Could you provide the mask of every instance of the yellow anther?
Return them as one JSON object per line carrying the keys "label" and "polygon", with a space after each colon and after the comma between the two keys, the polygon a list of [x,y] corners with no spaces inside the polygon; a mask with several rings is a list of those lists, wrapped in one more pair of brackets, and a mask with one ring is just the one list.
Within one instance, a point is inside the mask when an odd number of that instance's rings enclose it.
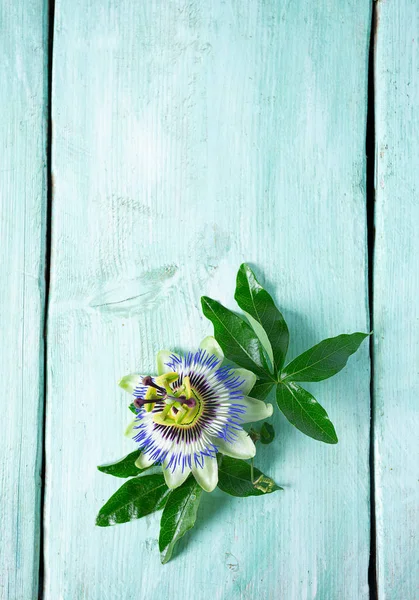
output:
{"label": "yellow anther", "polygon": [[185,387],[185,394],[187,398],[190,398],[192,395],[191,385],[190,382],[190,378],[189,376],[185,376],[183,380],[183,383]]}
{"label": "yellow anther", "polygon": [[160,386],[163,386],[168,394],[172,394],[173,392],[172,387],[171,389],[170,384],[176,381],[179,377],[178,373],[174,372],[170,372],[159,376],[155,378],[155,382]]}
{"label": "yellow anther", "polygon": [[[157,398],[157,391],[155,388],[149,387],[147,390],[145,397],[146,400]],[[145,402],[144,407],[147,412],[151,412],[154,406],[154,403],[146,403]]]}
{"label": "yellow anther", "polygon": [[158,414],[163,418],[164,421],[170,411],[172,407],[172,405],[170,404],[166,404],[166,405],[162,412]]}
{"label": "yellow anther", "polygon": [[183,405],[181,409],[178,412],[175,418],[175,420],[177,424],[181,424],[183,420],[187,414],[189,409],[187,405]]}

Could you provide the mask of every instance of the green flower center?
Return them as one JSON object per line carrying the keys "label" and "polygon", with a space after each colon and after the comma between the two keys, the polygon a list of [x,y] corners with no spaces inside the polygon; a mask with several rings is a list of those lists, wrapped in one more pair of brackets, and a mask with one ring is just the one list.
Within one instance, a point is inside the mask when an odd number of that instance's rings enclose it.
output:
{"label": "green flower center", "polygon": [[[149,386],[145,396],[145,407],[148,412],[151,412],[155,406],[154,399],[160,403],[163,401],[165,405],[161,411],[153,413],[153,421],[164,426],[173,426],[185,428],[192,428],[202,414],[204,406],[202,398],[199,395],[191,386],[189,377],[185,377],[181,386],[174,391],[169,385],[179,378],[179,374],[175,372],[171,372],[155,378],[155,384],[151,384],[151,378],[145,378],[142,382]],[[158,391],[164,395],[159,397]]]}

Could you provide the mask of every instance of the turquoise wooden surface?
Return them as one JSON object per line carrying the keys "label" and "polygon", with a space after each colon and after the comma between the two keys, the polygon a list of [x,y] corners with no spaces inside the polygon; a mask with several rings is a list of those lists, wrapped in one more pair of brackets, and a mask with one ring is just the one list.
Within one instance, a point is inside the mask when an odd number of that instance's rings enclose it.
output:
{"label": "turquoise wooden surface", "polygon": [[[257,1],[119,2],[56,0],[53,47],[52,120],[53,209],[46,373],[49,392],[44,399],[43,327],[45,310],[47,61],[47,5],[35,0],[0,5],[0,52],[3,78],[0,92],[2,160],[0,178],[2,260],[0,294],[3,345],[0,372],[3,433],[0,455],[0,600],[38,599],[40,524],[44,526],[44,570],[40,597],[50,600],[229,598],[356,600],[369,597],[367,578],[370,546],[370,508],[375,512],[378,599],[415,600],[419,597],[418,553],[417,364],[419,355],[416,307],[419,277],[415,225],[418,218],[416,152],[417,133],[419,9],[414,0],[379,1],[375,51],[376,207],[374,270],[374,440],[375,507],[370,504],[369,441],[369,359],[366,345],[335,379],[310,386],[334,421],[341,442],[335,448],[308,440],[276,414],[277,445],[259,449],[257,464],[284,486],[285,491],[262,499],[232,499],[218,492],[204,498],[199,525],[181,543],[171,564],[160,566],[157,544],[159,514],[118,528],[94,528],[96,511],[121,483],[96,471],[95,465],[120,457],[133,447],[121,434],[130,418],[116,380],[127,371],[153,369],[155,352],[162,347],[192,348],[213,329],[200,312],[199,297],[205,293],[233,307],[234,275],[241,261],[249,261],[282,307],[293,335],[292,356],[329,334],[368,329],[365,162],[368,48],[372,7],[369,2],[327,3]],[[41,515],[42,420],[46,402],[45,512]]]}
{"label": "turquoise wooden surface", "polygon": [[292,355],[326,336],[368,328],[366,291],[365,144],[367,69],[370,11],[369,2],[292,2],[118,2],[58,0],[55,5],[52,163],[54,182],[50,308],[48,326],[47,468],[45,518],[45,599],[88,599],[279,598],[366,599],[369,549],[369,364],[367,347],[363,347],[345,372],[321,385],[312,386],[336,425],[341,444],[333,448],[307,439],[277,415],[278,444],[259,453],[257,462],[286,489],[265,499],[233,500],[218,493],[204,498],[201,523],[181,544],[176,559],[162,568],[156,543],[159,515],[112,529],[94,528],[95,513],[119,483],[95,470],[95,465],[126,453],[133,446],[121,436],[129,417],[124,396],[115,385],[120,375],[137,369],[153,370],[155,352],[162,347],[194,348],[211,327],[201,314],[198,300],[203,292],[231,305],[235,271],[244,259],[254,264],[282,307],[294,337]]}
{"label": "turquoise wooden surface", "polygon": [[374,316],[376,366],[375,371],[375,447],[378,578],[379,598],[384,600],[415,599],[419,597],[419,488],[418,433],[419,428],[418,381],[419,337],[418,305],[419,279],[417,226],[419,219],[418,190],[419,186],[418,147],[419,118],[418,113],[419,91],[419,5],[413,0],[380,3],[376,50],[376,129],[377,139],[376,158],[376,235]]}
{"label": "turquoise wooden surface", "polygon": [[46,67],[47,22],[44,2],[37,0],[16,3],[6,0],[0,3],[0,54],[1,58],[0,121],[1,162],[0,169],[0,235],[1,245],[0,302],[2,350],[0,364],[1,441],[0,452],[0,597],[13,600],[35,598],[38,591],[40,505],[40,477],[42,446],[43,361],[44,277],[46,191],[45,185],[47,72]]}

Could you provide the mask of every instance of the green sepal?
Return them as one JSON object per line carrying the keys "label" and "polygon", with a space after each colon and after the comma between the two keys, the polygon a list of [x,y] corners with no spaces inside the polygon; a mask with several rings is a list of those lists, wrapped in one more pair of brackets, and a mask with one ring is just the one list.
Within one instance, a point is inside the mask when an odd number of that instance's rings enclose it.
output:
{"label": "green sepal", "polygon": [[118,383],[119,387],[120,387],[124,390],[130,394],[132,394],[138,384],[140,379],[140,375],[138,374],[129,374],[120,379]]}
{"label": "green sepal", "polygon": [[138,424],[138,422],[136,418],[129,423],[124,432],[124,436],[129,438],[133,438],[134,436],[133,434],[135,429]]}

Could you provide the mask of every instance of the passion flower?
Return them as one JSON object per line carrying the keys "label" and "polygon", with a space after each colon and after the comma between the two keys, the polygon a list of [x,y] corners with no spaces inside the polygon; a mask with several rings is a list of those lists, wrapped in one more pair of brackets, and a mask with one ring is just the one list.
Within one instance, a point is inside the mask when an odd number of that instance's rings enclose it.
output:
{"label": "passion flower", "polygon": [[256,452],[255,445],[241,425],[270,417],[273,411],[272,405],[248,396],[256,381],[256,376],[249,370],[222,365],[224,354],[215,339],[210,336],[204,339],[197,351],[182,356],[168,351],[160,351],[157,356],[157,376],[128,375],[121,380],[119,385],[133,395],[133,403],[137,416],[127,431],[142,451],[136,463],[139,468],[146,468],[156,463],[162,464],[165,481],[169,488],[176,488],[184,482],[191,472],[204,491],[210,492],[216,487],[218,480],[218,470],[217,453],[240,459],[254,458]]}

